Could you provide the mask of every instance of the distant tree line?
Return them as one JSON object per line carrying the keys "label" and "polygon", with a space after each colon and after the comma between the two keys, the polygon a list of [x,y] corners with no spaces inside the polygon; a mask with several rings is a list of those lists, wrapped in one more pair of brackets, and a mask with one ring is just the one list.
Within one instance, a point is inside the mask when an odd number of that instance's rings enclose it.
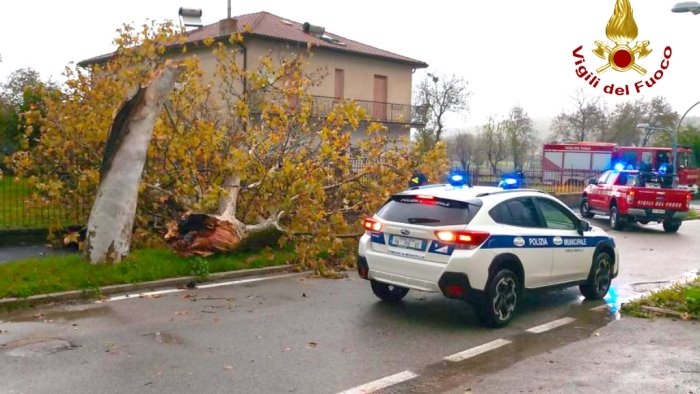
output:
{"label": "distant tree line", "polygon": [[[56,91],[56,85],[50,81],[42,81],[39,73],[31,68],[24,68],[12,72],[3,83],[0,83],[0,169],[3,169],[3,157],[17,150],[22,148],[23,135],[28,132],[35,133],[34,129],[28,128],[23,115],[29,111],[36,109],[43,111],[42,95]],[[31,135],[26,140],[30,145],[36,141],[36,135]]]}
{"label": "distant tree line", "polygon": [[568,109],[564,109],[553,120],[551,128],[551,140],[615,142],[624,145],[649,146],[656,142],[660,133],[649,130],[641,130],[636,127],[638,123],[647,123],[653,126],[674,129],[679,119],[679,115],[668,102],[666,98],[658,96],[650,99],[641,99],[620,103],[611,108],[599,97],[586,96],[582,91],[578,91],[572,99]]}
{"label": "distant tree line", "polygon": [[[469,109],[468,101],[471,96],[467,80],[455,75],[448,76],[429,73],[416,85],[414,101],[424,108],[422,121],[423,125],[414,136],[422,149],[430,149],[437,141],[444,140],[447,144],[449,156],[454,165],[470,171],[477,171],[488,167],[493,174],[503,169],[522,169],[529,166],[544,141],[538,141],[532,120],[522,106],[514,106],[506,116],[493,116],[475,132],[459,131],[455,133],[445,134],[445,119],[448,114],[466,114]],[[621,103],[611,107],[600,97],[586,95],[580,89],[573,96],[569,105],[552,120],[547,141],[586,141],[611,142],[626,146],[671,146],[671,136],[664,131],[639,129],[638,123],[646,123],[657,128],[675,129],[679,119],[679,115],[665,97],[658,96],[647,99],[642,98]],[[693,147],[697,163],[700,163],[700,129],[685,121],[679,131],[678,145]]]}

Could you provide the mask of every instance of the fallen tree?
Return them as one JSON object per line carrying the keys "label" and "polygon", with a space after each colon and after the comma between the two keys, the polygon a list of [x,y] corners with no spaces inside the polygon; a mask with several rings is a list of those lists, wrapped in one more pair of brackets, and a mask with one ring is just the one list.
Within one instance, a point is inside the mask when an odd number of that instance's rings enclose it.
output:
{"label": "fallen tree", "polygon": [[[180,82],[163,102],[163,109],[154,120],[150,144],[139,141],[138,156],[146,161],[122,162],[117,149],[103,160],[99,153],[123,145],[121,130],[131,122],[114,121],[114,109],[133,99],[131,87],[136,83],[146,87],[164,61],[168,45],[183,41],[167,26],[147,26],[141,31],[125,28],[119,36],[117,56],[105,65],[93,67],[89,73],[78,70],[68,72],[66,88],[55,98],[47,98],[46,112],[26,114],[30,125],[41,130],[36,148],[14,154],[10,162],[19,173],[29,177],[37,191],[36,200],[72,206],[83,196],[97,196],[90,219],[85,252],[96,261],[118,260],[128,251],[129,213],[135,208],[132,242],[138,245],[169,244],[184,255],[207,255],[236,249],[244,240],[271,228],[283,233],[279,243],[293,242],[301,262],[320,271],[353,264],[354,235],[360,227],[358,218],[375,210],[391,193],[404,188],[412,172],[418,169],[434,180],[447,169],[444,145],[438,144],[432,151],[418,156],[407,139],[392,139],[381,124],[373,123],[364,109],[351,102],[341,102],[321,114],[306,91],[324,76],[319,71],[307,71],[306,52],[294,53],[276,62],[271,56],[263,57],[256,69],[244,69],[239,63],[241,35],[233,35],[228,42],[207,42],[216,60],[215,75],[204,75],[197,56],[182,56]],[[119,198],[119,203],[108,200],[106,190]],[[364,135],[358,142],[351,143],[352,133]],[[120,176],[112,178],[111,173],[121,165]],[[97,235],[104,227],[110,227],[104,238]],[[104,160],[111,171],[99,171]],[[118,191],[127,178],[130,186]],[[124,212],[108,213],[115,207]]]}
{"label": "fallen tree", "polygon": [[138,190],[154,126],[165,100],[184,69],[175,63],[168,61],[158,68],[147,85],[135,89],[133,96],[121,106],[112,124],[111,131],[104,150],[104,154],[100,170],[100,181],[88,221],[84,252],[85,256],[91,263],[118,262],[129,254],[133,226],[138,200]]}

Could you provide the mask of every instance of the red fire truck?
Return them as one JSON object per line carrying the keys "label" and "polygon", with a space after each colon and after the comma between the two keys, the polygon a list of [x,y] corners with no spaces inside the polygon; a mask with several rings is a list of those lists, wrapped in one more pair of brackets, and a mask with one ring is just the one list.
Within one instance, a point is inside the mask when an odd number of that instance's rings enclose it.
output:
{"label": "red fire truck", "polygon": [[[561,143],[549,143],[544,145],[542,160],[543,180],[553,183],[572,184],[584,184],[590,178],[610,169],[622,169],[649,171],[658,171],[664,164],[668,166],[672,161],[672,149],[668,147],[621,147],[617,144],[611,143],[585,142],[565,142]],[[685,147],[679,147],[677,153],[678,168],[676,172],[678,179],[678,185],[690,188],[697,194],[700,170],[695,162],[692,149]]]}

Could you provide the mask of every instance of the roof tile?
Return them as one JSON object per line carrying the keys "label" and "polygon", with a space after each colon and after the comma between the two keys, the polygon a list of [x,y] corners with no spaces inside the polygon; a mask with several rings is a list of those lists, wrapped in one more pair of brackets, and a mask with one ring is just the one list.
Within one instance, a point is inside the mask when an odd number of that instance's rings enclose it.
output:
{"label": "roof tile", "polygon": [[[331,33],[325,31],[325,35],[336,39],[344,44],[339,44],[327,41],[316,36],[303,31],[303,24],[262,11],[233,17],[237,21],[235,31],[245,35],[257,36],[277,40],[307,44],[311,44],[316,47],[358,55],[374,57],[409,64],[420,69],[428,66],[425,62],[390,52]],[[209,38],[220,38],[230,35],[232,31],[222,35],[222,28],[221,24],[227,22],[224,20],[187,32],[187,42],[197,42]],[[79,65],[88,64],[105,60],[112,54],[100,56],[82,61]]]}

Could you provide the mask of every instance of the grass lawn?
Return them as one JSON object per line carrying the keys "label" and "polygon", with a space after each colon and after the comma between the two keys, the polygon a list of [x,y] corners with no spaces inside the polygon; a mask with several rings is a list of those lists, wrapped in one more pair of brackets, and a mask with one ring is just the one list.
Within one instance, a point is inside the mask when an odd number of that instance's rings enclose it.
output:
{"label": "grass lawn", "polygon": [[168,249],[142,249],[133,251],[126,260],[118,264],[92,265],[82,259],[78,254],[33,258],[0,265],[0,298],[13,297],[27,297],[33,295],[72,290],[84,290],[92,292],[99,287],[110,285],[125,284],[192,275],[204,277],[209,273],[282,265],[295,261],[295,254],[292,247],[281,249],[266,249],[213,256],[206,258],[183,258]]}
{"label": "grass lawn", "polygon": [[648,317],[656,317],[659,313],[649,311],[642,308],[644,306],[661,308],[677,312],[683,314],[688,317],[700,318],[700,276],[695,279],[686,283],[678,283],[669,288],[653,292],[647,296],[631,302],[627,303],[622,306],[622,312],[632,316],[649,318]]}
{"label": "grass lawn", "polygon": [[77,224],[79,209],[75,207],[48,206],[44,207],[32,206],[26,203],[32,192],[26,181],[22,179],[16,180],[14,177],[8,176],[0,178],[0,229],[41,228],[45,228],[58,223],[69,225]]}

